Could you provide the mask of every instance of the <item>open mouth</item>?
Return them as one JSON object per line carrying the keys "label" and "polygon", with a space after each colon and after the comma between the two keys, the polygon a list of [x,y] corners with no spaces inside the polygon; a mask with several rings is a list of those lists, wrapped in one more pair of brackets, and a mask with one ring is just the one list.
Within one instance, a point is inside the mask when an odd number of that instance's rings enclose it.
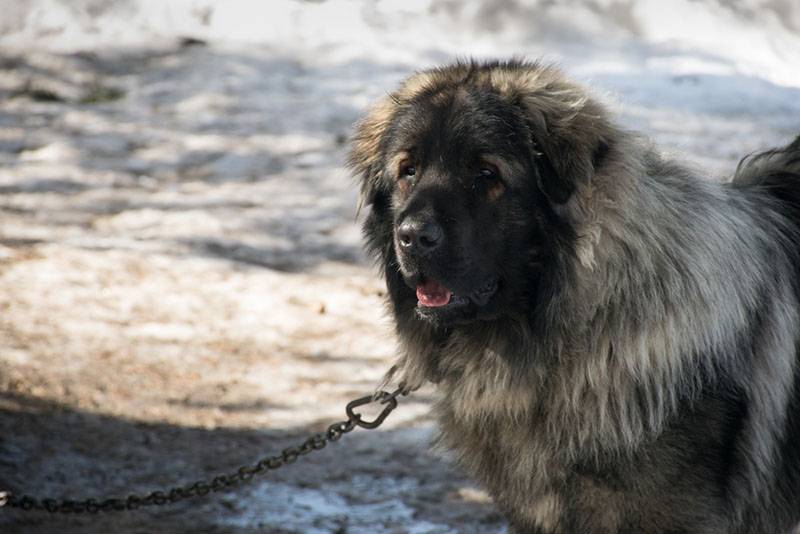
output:
{"label": "open mouth", "polygon": [[416,286],[416,294],[418,301],[418,306],[422,308],[438,308],[463,306],[472,303],[478,306],[485,306],[498,289],[498,281],[494,279],[488,281],[477,289],[466,295],[462,295],[456,294],[435,280],[428,280]]}

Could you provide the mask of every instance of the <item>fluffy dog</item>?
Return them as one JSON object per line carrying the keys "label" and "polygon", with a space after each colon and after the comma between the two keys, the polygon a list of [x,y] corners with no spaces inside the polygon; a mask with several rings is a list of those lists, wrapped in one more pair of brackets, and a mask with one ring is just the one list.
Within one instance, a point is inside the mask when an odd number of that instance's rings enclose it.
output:
{"label": "fluffy dog", "polygon": [[543,533],[786,533],[800,521],[800,368],[797,355],[800,332],[800,137],[788,146],[744,159],[729,184],[702,180],[679,162],[663,157],[646,139],[618,127],[598,100],[549,65],[515,61],[458,64],[415,74],[368,112],[354,135],[349,163],[361,181],[362,202],[370,207],[364,223],[367,246],[382,265],[401,349],[394,376],[410,391],[430,380],[442,394],[436,408],[441,430],[439,439],[488,489],[517,531]]}

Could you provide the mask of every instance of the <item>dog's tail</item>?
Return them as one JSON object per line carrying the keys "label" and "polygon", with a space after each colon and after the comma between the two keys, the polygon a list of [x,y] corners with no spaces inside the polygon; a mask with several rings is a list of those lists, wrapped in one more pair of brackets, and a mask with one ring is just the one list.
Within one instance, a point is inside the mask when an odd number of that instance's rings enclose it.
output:
{"label": "dog's tail", "polygon": [[732,183],[734,187],[759,189],[777,199],[788,212],[794,221],[800,224],[800,134],[791,143],[784,147],[773,149],[750,155],[741,160],[736,170]]}

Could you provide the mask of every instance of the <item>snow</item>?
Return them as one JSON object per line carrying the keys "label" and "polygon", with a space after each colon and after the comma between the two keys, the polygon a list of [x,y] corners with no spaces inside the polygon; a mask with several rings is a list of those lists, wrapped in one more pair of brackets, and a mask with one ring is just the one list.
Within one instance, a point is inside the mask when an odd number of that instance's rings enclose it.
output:
{"label": "snow", "polygon": [[[385,287],[361,248],[354,181],[343,168],[346,140],[365,108],[414,70],[464,57],[545,57],[588,85],[618,113],[621,124],[644,132],[715,179],[724,177],[744,154],[788,141],[800,131],[800,6],[791,0],[615,1],[348,0],[247,2],[235,0],[34,0],[0,2],[0,255],[0,485],[59,495],[71,479],[120,492],[174,483],[177,477],[216,472],[291,444],[341,418],[345,401],[372,391],[394,356],[395,342],[382,300]],[[354,433],[290,471],[280,471],[224,499],[157,515],[70,523],[78,531],[144,531],[157,519],[163,528],[250,529],[297,532],[501,532],[505,528],[487,496],[428,446],[434,427],[427,413],[436,394],[426,389],[405,400],[380,431]],[[52,532],[51,524],[0,515],[0,528],[22,525],[31,532]],[[122,98],[105,101],[88,98],[110,88],[123,90]],[[206,45],[180,46],[187,36],[206,41]],[[52,101],[32,98],[33,90],[49,91]]]}
{"label": "snow", "polygon": [[368,58],[384,64],[405,63],[421,66],[452,56],[490,56],[522,53],[538,55],[545,51],[567,61],[580,57],[590,48],[592,56],[624,57],[631,62],[644,61],[649,68],[665,71],[711,71],[758,76],[782,85],[797,85],[800,79],[796,63],[800,53],[800,8],[791,0],[741,0],[737,1],[647,0],[626,3],[609,0],[553,2],[503,0],[499,2],[436,0],[386,0],[379,2],[356,0],[249,2],[242,0],[160,0],[71,2],[60,0],[43,0],[25,3],[9,3],[1,45],[26,48],[33,41],[52,50],[71,51],[112,46],[137,46],[169,43],[175,37],[188,35],[217,42],[267,46],[284,52],[302,50],[319,54],[327,65]]}
{"label": "snow", "polygon": [[395,493],[414,492],[418,487],[417,480],[410,478],[393,479],[357,476],[325,490],[306,489],[284,484],[264,483],[244,496],[246,501],[268,503],[267,507],[256,510],[243,507],[240,514],[221,524],[243,528],[263,525],[263,516],[269,516],[273,522],[291,525],[300,531],[311,534],[322,534],[345,529],[348,533],[367,534],[379,531],[392,531],[399,530],[412,534],[432,534],[450,532],[451,526],[414,519],[414,510],[399,501],[382,501],[359,504],[350,503],[341,493],[364,493],[368,495],[377,492]]}

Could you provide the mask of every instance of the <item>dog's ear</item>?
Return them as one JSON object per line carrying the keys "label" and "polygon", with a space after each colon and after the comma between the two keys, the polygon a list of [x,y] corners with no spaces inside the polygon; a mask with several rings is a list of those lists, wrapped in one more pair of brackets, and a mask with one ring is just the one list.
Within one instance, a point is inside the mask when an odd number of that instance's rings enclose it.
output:
{"label": "dog's ear", "polygon": [[518,89],[515,100],[524,111],[534,146],[534,160],[539,171],[540,188],[551,201],[557,204],[565,203],[578,187],[589,182],[610,147],[605,140],[611,127],[602,106],[588,97],[583,89],[562,79],[557,78],[545,81],[538,77],[531,83]]}
{"label": "dog's ear", "polygon": [[359,212],[363,206],[374,204],[376,195],[380,188],[380,182],[383,165],[383,151],[382,142],[397,107],[396,101],[390,94],[379,101],[369,109],[365,117],[357,123],[354,134],[351,139],[347,163],[357,178],[361,181],[358,208]]}

